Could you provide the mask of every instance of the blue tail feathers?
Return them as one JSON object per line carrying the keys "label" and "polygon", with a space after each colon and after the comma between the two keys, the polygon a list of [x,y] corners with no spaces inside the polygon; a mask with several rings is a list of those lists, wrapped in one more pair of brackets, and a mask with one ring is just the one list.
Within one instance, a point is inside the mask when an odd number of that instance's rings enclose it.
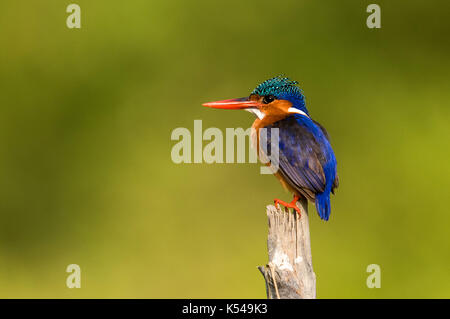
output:
{"label": "blue tail feathers", "polygon": [[319,214],[320,218],[326,221],[328,221],[331,212],[330,201],[330,192],[324,192],[316,195],[315,202],[317,213]]}

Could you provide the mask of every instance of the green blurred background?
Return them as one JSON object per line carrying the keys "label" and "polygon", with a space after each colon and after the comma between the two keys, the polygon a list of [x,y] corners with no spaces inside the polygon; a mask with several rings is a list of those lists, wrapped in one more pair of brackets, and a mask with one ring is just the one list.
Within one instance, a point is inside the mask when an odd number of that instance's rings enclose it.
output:
{"label": "green blurred background", "polygon": [[[372,1],[167,1],[73,1],[81,6],[82,29],[66,28],[66,8],[72,1],[6,1],[0,3],[0,240],[0,297],[80,298],[85,297],[166,298],[265,298],[264,280],[255,266],[267,263],[265,206],[276,197],[290,199],[273,177],[259,174],[260,164],[174,164],[171,160],[171,131],[179,126],[193,129],[193,119],[203,119],[203,127],[249,127],[254,119],[249,113],[203,109],[201,102],[247,95],[259,82],[281,73],[301,82],[311,115],[328,129],[336,152],[341,185],[333,199],[331,221],[324,223],[310,206],[313,258],[319,298],[341,298],[450,297],[450,240],[449,236],[450,144],[450,42],[449,1],[376,1],[381,7],[381,29],[366,28],[366,8]],[[79,263],[82,273],[82,289],[66,288],[67,264]],[[381,265],[381,289],[366,288],[366,266],[373,263]]]}

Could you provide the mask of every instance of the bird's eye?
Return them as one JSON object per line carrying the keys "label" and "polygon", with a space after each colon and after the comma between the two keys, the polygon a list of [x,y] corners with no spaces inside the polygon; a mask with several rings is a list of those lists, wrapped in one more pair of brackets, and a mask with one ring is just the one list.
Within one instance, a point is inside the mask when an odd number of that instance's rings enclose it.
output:
{"label": "bird's eye", "polygon": [[263,99],[263,103],[266,104],[268,104],[274,101],[275,99],[276,98],[272,95],[265,95]]}

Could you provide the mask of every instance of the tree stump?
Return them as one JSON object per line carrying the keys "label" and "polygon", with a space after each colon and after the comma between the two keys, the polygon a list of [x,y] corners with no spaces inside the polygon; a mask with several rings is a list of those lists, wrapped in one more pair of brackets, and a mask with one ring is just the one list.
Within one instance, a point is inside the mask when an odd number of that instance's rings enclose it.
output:
{"label": "tree stump", "polygon": [[296,212],[284,211],[283,207],[277,208],[272,205],[267,206],[268,225],[269,227],[267,244],[268,248],[269,261],[267,265],[258,267],[264,277],[266,284],[266,292],[269,299],[316,299],[316,277],[312,265],[309,225],[306,199],[301,199],[297,204],[301,211],[301,217]]}

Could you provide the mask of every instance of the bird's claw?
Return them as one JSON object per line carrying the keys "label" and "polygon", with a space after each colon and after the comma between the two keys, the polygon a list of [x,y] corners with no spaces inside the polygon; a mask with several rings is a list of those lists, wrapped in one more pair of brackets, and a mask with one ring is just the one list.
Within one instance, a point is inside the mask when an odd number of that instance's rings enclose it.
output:
{"label": "bird's claw", "polygon": [[283,205],[285,209],[285,211],[288,211],[289,208],[293,208],[301,217],[301,212],[297,205],[296,204],[298,199],[299,199],[296,195],[293,200],[289,203],[285,202],[281,200],[277,199],[274,200],[274,203],[277,208],[279,208],[279,204]]}

